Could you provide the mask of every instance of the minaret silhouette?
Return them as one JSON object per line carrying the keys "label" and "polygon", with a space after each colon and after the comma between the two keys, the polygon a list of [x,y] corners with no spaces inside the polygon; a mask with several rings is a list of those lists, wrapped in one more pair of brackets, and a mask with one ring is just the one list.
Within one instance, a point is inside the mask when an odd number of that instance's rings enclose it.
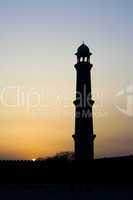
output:
{"label": "minaret silhouette", "polygon": [[77,58],[77,64],[75,64],[76,72],[77,72],[76,89],[76,100],[74,101],[75,107],[75,133],[73,136],[75,144],[75,159],[78,160],[90,160],[94,159],[94,139],[96,136],[93,132],[93,116],[92,107],[94,103],[92,99],[91,90],[91,69],[93,65],[90,62],[90,58],[91,54],[89,48],[83,43],[78,49],[76,54]]}

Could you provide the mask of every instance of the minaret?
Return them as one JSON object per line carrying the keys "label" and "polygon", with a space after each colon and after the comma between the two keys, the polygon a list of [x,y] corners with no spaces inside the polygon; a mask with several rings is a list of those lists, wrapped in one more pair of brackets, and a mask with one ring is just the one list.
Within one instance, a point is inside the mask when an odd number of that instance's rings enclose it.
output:
{"label": "minaret", "polygon": [[77,64],[75,64],[76,72],[77,72],[76,89],[76,100],[74,101],[75,107],[75,133],[73,136],[75,144],[75,159],[78,160],[90,160],[94,159],[94,139],[96,136],[93,132],[93,116],[92,107],[94,103],[92,99],[91,90],[91,69],[93,65],[90,62],[90,58],[91,54],[89,48],[83,43],[78,49],[76,54],[77,58]]}

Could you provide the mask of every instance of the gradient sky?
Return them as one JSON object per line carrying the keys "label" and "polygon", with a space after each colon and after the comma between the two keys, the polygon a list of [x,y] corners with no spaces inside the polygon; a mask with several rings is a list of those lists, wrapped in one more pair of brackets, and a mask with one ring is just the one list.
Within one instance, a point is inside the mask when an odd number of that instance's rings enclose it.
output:
{"label": "gradient sky", "polygon": [[[0,159],[30,159],[38,157],[42,157],[55,154],[56,152],[73,150],[73,141],[71,136],[74,132],[74,107],[72,103],[75,97],[75,78],[76,74],[73,66],[76,62],[75,53],[78,46],[84,41],[89,47],[93,54],[91,61],[94,65],[92,72],[93,97],[95,101],[94,110],[94,127],[96,136],[95,145],[95,157],[133,154],[133,117],[120,111],[116,106],[126,109],[128,96],[126,94],[122,96],[117,96],[118,92],[133,85],[133,58],[132,54],[133,50],[132,40],[133,34],[133,0],[69,0],[65,1],[61,0],[0,0]],[[40,94],[40,102],[38,105],[37,98]],[[4,94],[4,103],[1,95]],[[130,105],[132,110],[133,102]],[[19,98],[20,102],[16,102]]]}

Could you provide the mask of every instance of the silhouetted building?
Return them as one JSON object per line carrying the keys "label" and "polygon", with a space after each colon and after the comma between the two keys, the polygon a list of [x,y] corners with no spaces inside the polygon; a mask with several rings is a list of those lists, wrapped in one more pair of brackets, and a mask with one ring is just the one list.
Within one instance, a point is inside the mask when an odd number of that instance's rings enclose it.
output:
{"label": "silhouetted building", "polygon": [[91,54],[89,48],[83,43],[78,49],[76,54],[77,58],[77,64],[75,64],[76,72],[77,72],[76,89],[76,99],[74,102],[76,108],[75,115],[75,133],[73,136],[75,144],[75,159],[78,160],[92,160],[94,157],[94,139],[96,135],[93,132],[93,118],[92,107],[94,103],[92,99],[91,92],[91,69],[93,65],[90,62],[90,58]]}

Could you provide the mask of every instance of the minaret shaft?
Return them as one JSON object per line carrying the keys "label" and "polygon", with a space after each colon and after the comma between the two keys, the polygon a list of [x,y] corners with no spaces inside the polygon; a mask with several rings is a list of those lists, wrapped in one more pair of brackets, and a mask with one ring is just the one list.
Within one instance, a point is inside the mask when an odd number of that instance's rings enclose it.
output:
{"label": "minaret shaft", "polygon": [[86,62],[84,60],[84,55],[81,63],[79,58],[78,62],[75,66],[77,74],[76,87],[76,100],[74,101],[75,107],[75,135],[73,135],[74,140],[75,144],[75,159],[78,160],[90,160],[94,159],[94,140],[95,136],[93,132],[93,115],[92,108],[94,101],[92,100],[91,87],[91,71],[92,65],[89,61],[90,53],[86,53],[85,57],[88,56],[88,58]]}

